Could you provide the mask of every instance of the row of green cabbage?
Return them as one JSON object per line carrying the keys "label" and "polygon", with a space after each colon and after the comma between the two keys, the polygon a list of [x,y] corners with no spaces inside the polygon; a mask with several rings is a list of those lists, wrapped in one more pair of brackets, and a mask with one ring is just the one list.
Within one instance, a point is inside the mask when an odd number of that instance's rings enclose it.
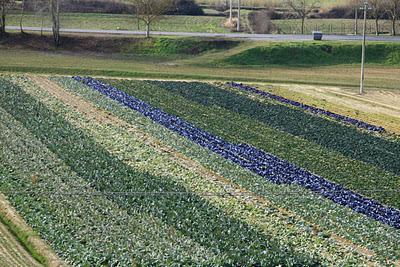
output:
{"label": "row of green cabbage", "polygon": [[[246,171],[235,165],[215,155],[210,155],[209,152],[199,147],[193,143],[173,133],[161,126],[150,122],[149,120],[109,99],[105,98],[100,94],[68,78],[58,78],[57,81],[67,89],[95,104],[100,108],[105,109],[123,120],[139,127],[143,130],[150,133],[176,149],[218,173],[222,174],[233,182],[251,191],[263,196],[277,205],[290,210],[313,224],[320,225],[325,233],[336,233],[350,239],[357,244],[371,248],[382,258],[388,257],[393,259],[397,257],[399,245],[394,237],[400,235],[399,231],[382,225],[360,215],[356,215],[348,209],[335,205],[326,199],[320,198],[297,187],[273,185],[265,181],[263,178]],[[394,248],[388,250],[387,247]]]}
{"label": "row of green cabbage", "polygon": [[[353,156],[358,153],[363,142],[370,143],[365,147],[370,147],[371,154],[368,158],[380,158],[380,154],[390,155],[391,159],[396,151],[398,143],[358,131],[351,127],[347,127],[340,124],[271,102],[260,102],[236,92],[219,88],[210,84],[148,81],[106,80],[113,85],[167,112],[178,116],[190,122],[203,129],[234,143],[246,143],[277,156],[307,170],[344,186],[363,195],[396,208],[400,208],[400,195],[395,190],[400,180],[400,176],[380,166]],[[356,148],[348,149],[347,153],[326,146],[312,140],[307,136],[309,132],[322,133],[324,128],[319,128],[314,120],[323,125],[327,124],[326,129],[340,129],[339,133],[333,130],[324,132],[327,139],[330,135],[334,141],[345,135],[353,135]],[[292,123],[297,130],[304,132],[300,134],[289,128]],[[391,149],[385,150],[379,143],[383,143]],[[395,168],[397,163],[393,163],[389,168]],[[345,142],[351,143],[350,136]]]}

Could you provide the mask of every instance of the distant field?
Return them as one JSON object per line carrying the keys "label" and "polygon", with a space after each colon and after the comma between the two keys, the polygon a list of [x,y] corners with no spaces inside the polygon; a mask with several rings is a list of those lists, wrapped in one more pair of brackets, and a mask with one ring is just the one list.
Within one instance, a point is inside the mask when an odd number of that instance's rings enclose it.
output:
{"label": "distant field", "polygon": [[[245,6],[249,6],[260,7],[268,5],[283,6],[284,6],[284,1],[282,0],[241,0],[242,5]],[[349,2],[349,0],[320,0],[319,5],[324,8],[328,8],[330,7],[343,5]],[[196,0],[199,4],[210,5],[221,5],[228,2],[229,4],[229,1],[225,0]],[[234,0],[235,3],[238,0]]]}
{"label": "distant field", "polygon": [[[98,29],[111,30],[145,30],[144,24],[140,22],[138,28],[138,22],[133,16],[129,15],[84,13],[66,13],[61,15],[61,27],[68,28]],[[208,16],[165,16],[164,18],[156,22],[152,25],[151,29],[155,31],[174,31],[197,32],[214,32],[219,33],[228,32],[228,30],[223,27],[224,19],[223,17]],[[31,26],[40,27],[42,24],[41,17],[34,14],[28,14],[24,16],[23,23],[24,26]],[[7,17],[7,25],[19,25],[20,15],[16,14],[12,14]],[[49,16],[45,16],[43,27],[51,27],[51,22]]]}
{"label": "distant field", "polygon": [[[138,22],[134,17],[129,15],[111,14],[77,13],[66,13],[61,15],[61,27],[68,28],[96,29],[111,30],[145,30],[144,24],[140,22],[138,28]],[[231,31],[224,26],[225,18],[213,16],[165,16],[164,18],[156,22],[152,26],[152,30],[157,31],[172,31],[225,33]],[[305,32],[310,33],[314,30],[320,30],[327,34],[354,34],[354,21],[350,19],[308,19],[305,25]],[[299,20],[294,19],[288,20],[272,20],[277,27],[277,32],[285,34],[297,34],[301,33],[301,24]],[[23,19],[23,26],[29,26],[40,27],[42,24],[41,17],[34,14],[26,14]],[[12,14],[7,17],[7,25],[19,25],[20,19],[20,14]],[[391,26],[390,22],[381,20],[380,23],[380,31],[387,34],[390,32]],[[369,20],[367,26],[367,34],[375,34],[374,20]],[[243,21],[245,28],[247,25],[247,15],[250,11],[242,11]],[[50,17],[46,16],[43,25],[45,27],[51,27]],[[361,20],[359,20],[358,32],[360,33],[362,29]],[[398,25],[398,30],[400,29],[400,25]]]}
{"label": "distant field", "polygon": [[[354,25],[354,20],[350,19],[307,19],[305,26],[305,33],[310,33],[315,30],[321,31],[326,34],[354,34],[355,30]],[[273,20],[273,22],[278,28],[279,33],[288,34],[301,34],[301,24],[300,20],[294,19],[289,20]],[[380,20],[380,32],[382,33],[389,34],[391,31],[391,22],[386,20]],[[375,20],[368,20],[366,30],[367,34],[375,34]],[[358,34],[361,34],[362,30],[362,20],[359,20],[358,29]],[[400,24],[397,24],[397,29],[400,30]]]}

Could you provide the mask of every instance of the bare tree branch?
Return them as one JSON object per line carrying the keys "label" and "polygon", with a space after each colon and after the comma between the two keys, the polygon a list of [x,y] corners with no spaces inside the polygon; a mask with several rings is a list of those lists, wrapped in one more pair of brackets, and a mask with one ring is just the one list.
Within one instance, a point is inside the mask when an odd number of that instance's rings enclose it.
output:
{"label": "bare tree branch", "polygon": [[54,42],[55,46],[59,46],[60,44],[60,0],[50,0],[50,10],[52,22],[52,29]]}
{"label": "bare tree branch", "polygon": [[173,7],[175,1],[173,0],[132,0],[136,8],[136,15],[138,19],[144,22],[146,26],[146,37],[148,38],[150,35],[150,29],[151,23],[152,23],[157,20],[167,11],[171,8]]}
{"label": "bare tree branch", "polygon": [[380,30],[379,29],[379,19],[382,18],[382,17],[384,13],[384,1],[382,0],[369,0],[368,4],[369,4],[370,9],[370,13],[372,17],[375,21],[375,29],[376,35],[379,35]]}
{"label": "bare tree branch", "polygon": [[296,13],[301,20],[302,22],[301,29],[301,33],[304,34],[304,28],[305,20],[313,10],[317,7],[318,3],[318,0],[285,0],[286,4],[292,11]]}
{"label": "bare tree branch", "polygon": [[400,0],[385,0],[384,2],[384,6],[386,11],[390,18],[392,22],[392,35],[396,35],[396,23],[400,16]]}

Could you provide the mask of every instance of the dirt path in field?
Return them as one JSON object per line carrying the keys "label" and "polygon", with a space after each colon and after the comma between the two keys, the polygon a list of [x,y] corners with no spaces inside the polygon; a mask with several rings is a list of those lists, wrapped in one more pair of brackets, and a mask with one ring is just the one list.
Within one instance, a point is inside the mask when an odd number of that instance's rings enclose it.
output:
{"label": "dirt path in field", "polygon": [[[11,222],[16,229],[28,236],[28,241],[33,248],[42,256],[45,258],[48,266],[55,267],[68,266],[63,262],[62,262],[54,252],[50,248],[25,222],[18,214],[16,210],[11,205],[3,194],[0,193],[0,213],[2,217]],[[26,250],[7,229],[4,225],[0,223],[0,266],[4,267],[25,266],[30,267],[41,266]]]}
{"label": "dirt path in field", "polygon": [[41,266],[25,249],[11,233],[8,229],[4,224],[0,223],[0,266],[5,267],[12,267],[17,266],[28,267],[33,266],[31,267]]}
{"label": "dirt path in field", "polygon": [[[152,147],[162,153],[168,153],[175,162],[207,179],[211,182],[219,184],[226,188],[231,192],[236,192],[239,194],[232,194],[232,196],[241,202],[253,205],[259,207],[273,207],[279,211],[279,216],[283,218],[289,216],[300,218],[295,214],[289,211],[276,206],[266,199],[231,182],[226,178],[221,176],[197,162],[187,157],[178,151],[164,144],[159,140],[148,134],[131,124],[130,124],[103,110],[99,109],[92,104],[81,98],[68,92],[55,83],[49,80],[45,77],[31,76],[30,79],[43,89],[84,115],[101,123],[112,124],[131,132],[147,145]],[[374,252],[365,247],[357,245],[351,241],[332,233],[331,238],[343,247],[350,248],[369,258],[376,255]],[[312,223],[306,222],[313,225],[315,235],[326,230]],[[370,265],[374,265],[372,261]]]}

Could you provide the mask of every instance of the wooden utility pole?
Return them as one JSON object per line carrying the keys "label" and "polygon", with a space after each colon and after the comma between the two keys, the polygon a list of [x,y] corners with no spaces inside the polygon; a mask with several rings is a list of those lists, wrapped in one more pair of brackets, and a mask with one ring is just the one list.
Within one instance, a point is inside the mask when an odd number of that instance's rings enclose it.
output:
{"label": "wooden utility pole", "polygon": [[364,92],[364,82],[365,76],[364,72],[365,58],[366,40],[366,30],[367,16],[367,12],[368,4],[367,0],[365,0],[363,10],[364,8],[364,13],[363,32],[362,51],[361,65],[361,69],[360,88],[360,94],[361,96]]}

